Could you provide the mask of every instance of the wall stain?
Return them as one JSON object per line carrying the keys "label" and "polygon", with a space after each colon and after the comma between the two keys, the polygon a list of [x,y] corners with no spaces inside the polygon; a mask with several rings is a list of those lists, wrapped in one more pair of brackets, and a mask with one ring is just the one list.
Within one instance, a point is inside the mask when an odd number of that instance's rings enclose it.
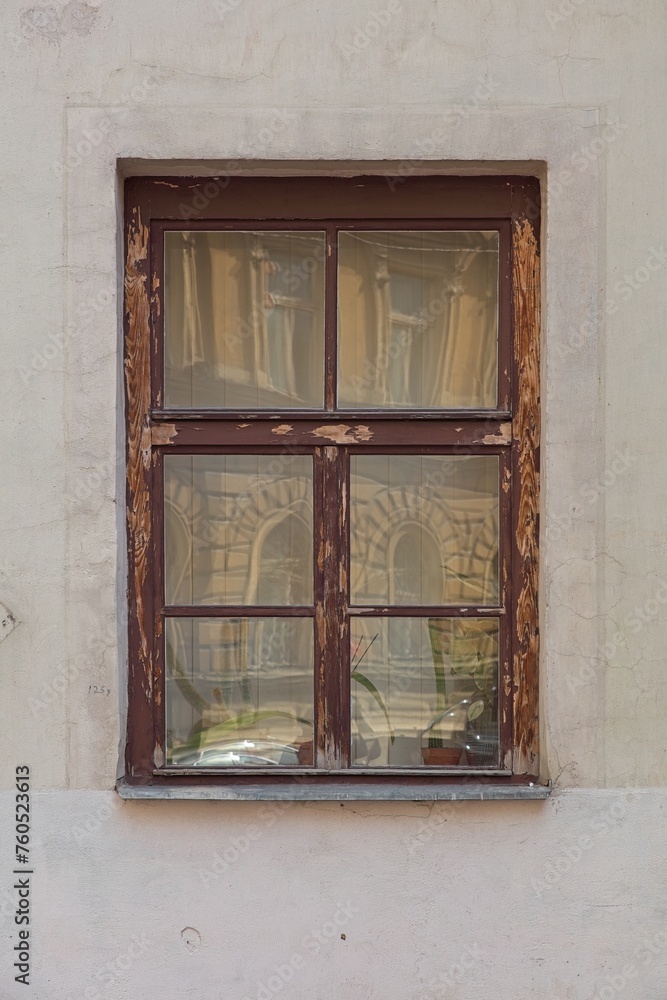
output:
{"label": "wall stain", "polygon": [[82,36],[89,34],[93,29],[99,14],[99,9],[80,0],[70,0],[60,11],[54,5],[41,5],[28,8],[21,13],[21,27],[23,35],[28,38],[40,36],[50,41],[56,42],[65,35],[72,33]]}

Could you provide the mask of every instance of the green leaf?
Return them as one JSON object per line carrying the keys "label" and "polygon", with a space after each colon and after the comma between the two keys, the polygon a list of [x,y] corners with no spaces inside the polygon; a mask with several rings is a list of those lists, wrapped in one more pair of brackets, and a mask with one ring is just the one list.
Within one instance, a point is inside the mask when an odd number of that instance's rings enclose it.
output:
{"label": "green leaf", "polygon": [[470,705],[467,712],[468,720],[472,722],[476,719],[483,713],[485,706],[485,702],[483,699],[479,699]]}
{"label": "green leaf", "polygon": [[474,671],[474,677],[476,685],[480,691],[486,691],[492,684],[496,676],[497,665],[495,660],[488,658],[481,657]]}
{"label": "green leaf", "polygon": [[368,690],[384,714],[389,730],[391,743],[394,744],[395,740],[395,735],[390,720],[387,709],[380,693],[371,680],[357,670],[353,670],[350,676]]}
{"label": "green leaf", "polygon": [[309,726],[313,725],[312,721],[298,716],[293,713],[274,710],[263,710],[243,713],[231,719],[202,731],[182,745],[178,750],[193,749],[199,749],[208,745],[217,743],[222,737],[245,728],[254,723],[270,718],[286,718]]}

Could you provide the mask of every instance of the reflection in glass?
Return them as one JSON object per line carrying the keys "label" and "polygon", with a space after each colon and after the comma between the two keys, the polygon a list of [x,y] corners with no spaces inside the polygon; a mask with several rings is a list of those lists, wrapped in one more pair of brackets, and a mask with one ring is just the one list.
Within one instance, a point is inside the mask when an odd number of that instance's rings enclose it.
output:
{"label": "reflection in glass", "polygon": [[297,765],[312,762],[313,718],[313,627],[311,618],[167,618],[165,624],[166,654],[166,714],[168,763],[200,767]]}
{"label": "reflection in glass", "polygon": [[164,457],[165,509],[165,598],[169,605],[224,604],[271,606],[313,604],[312,508],[312,458],[305,455],[193,455],[171,454]]}
{"label": "reflection in glass", "polygon": [[338,405],[342,408],[494,408],[497,401],[497,360],[499,245],[497,232],[342,232],[339,236],[339,362]]}
{"label": "reflection in glass", "polygon": [[323,233],[291,232],[165,232],[165,407],[219,407],[236,409],[321,407],[323,403],[324,281],[325,238]]}
{"label": "reflection in glass", "polygon": [[454,766],[458,765],[498,767],[498,618],[388,618],[353,618],[351,624],[351,665],[352,761],[355,766],[387,767]]}
{"label": "reflection in glass", "polygon": [[352,455],[350,461],[351,488],[351,605],[493,605],[498,603],[498,541],[499,465],[497,456]]}

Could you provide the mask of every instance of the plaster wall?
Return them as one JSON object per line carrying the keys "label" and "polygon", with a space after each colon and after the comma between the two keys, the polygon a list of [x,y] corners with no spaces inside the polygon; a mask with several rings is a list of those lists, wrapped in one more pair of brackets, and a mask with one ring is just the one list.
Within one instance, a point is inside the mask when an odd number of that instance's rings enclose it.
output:
{"label": "plaster wall", "polygon": [[[193,0],[187,5],[74,2],[34,5],[8,0],[0,14],[3,55],[2,241],[3,363],[0,370],[2,476],[0,601],[11,614],[0,633],[2,827],[12,856],[14,767],[28,762],[34,781],[33,992],[40,999],[79,997],[243,998],[256,996],[425,998],[493,995],[500,998],[656,996],[667,972],[667,911],[664,904],[667,700],[662,639],[667,612],[667,553],[662,501],[666,485],[660,408],[664,361],[665,219],[664,56],[667,16],[659,0],[502,1],[480,4],[393,0],[310,4],[268,0]],[[549,802],[420,804],[121,803],[113,789],[122,747],[124,644],[124,501],[119,316],[121,178],[125,173],[190,171],[215,174],[319,171],[526,172],[540,175],[544,189],[543,481],[541,595],[542,771],[555,787]],[[0,996],[22,995],[12,975],[12,873],[6,864]]]}

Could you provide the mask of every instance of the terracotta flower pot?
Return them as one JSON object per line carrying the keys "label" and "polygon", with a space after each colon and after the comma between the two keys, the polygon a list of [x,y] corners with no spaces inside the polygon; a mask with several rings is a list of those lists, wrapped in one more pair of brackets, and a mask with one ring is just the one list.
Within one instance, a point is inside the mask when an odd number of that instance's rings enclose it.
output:
{"label": "terracotta flower pot", "polygon": [[314,758],[314,753],[313,740],[305,741],[299,744],[297,748],[298,763],[306,766],[313,766]]}
{"label": "terracotta flower pot", "polygon": [[451,747],[422,747],[421,751],[423,763],[429,766],[437,766],[442,767],[455,766],[460,763],[462,752],[461,748]]}

